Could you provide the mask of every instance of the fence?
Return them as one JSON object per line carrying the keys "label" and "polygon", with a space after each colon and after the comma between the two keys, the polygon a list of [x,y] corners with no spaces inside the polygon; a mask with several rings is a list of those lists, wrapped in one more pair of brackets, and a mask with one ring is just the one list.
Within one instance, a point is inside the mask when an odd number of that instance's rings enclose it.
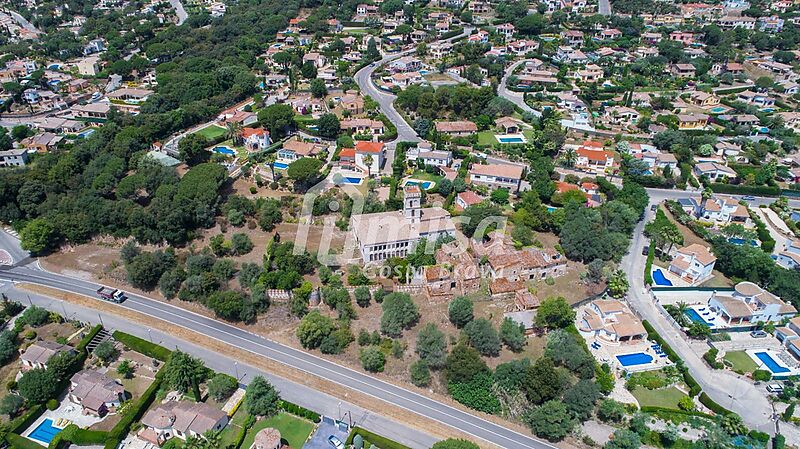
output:
{"label": "fence", "polygon": [[288,290],[276,289],[267,289],[266,292],[267,296],[270,300],[277,301],[286,301],[291,300],[293,296],[292,291]]}
{"label": "fence", "polygon": [[398,292],[413,294],[419,293],[423,289],[423,285],[415,284],[398,285],[393,286],[393,291]]}

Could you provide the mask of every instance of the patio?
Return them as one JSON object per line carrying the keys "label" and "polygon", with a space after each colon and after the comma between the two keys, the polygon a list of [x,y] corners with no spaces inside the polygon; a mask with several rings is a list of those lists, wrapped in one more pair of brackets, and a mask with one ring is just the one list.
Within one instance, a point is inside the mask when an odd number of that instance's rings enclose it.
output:
{"label": "patio", "polygon": [[34,431],[41,423],[48,419],[52,421],[54,427],[62,429],[69,424],[74,424],[81,428],[87,428],[103,420],[104,419],[90,415],[84,415],[80,405],[75,404],[68,399],[64,398],[56,410],[47,410],[24,432],[23,436],[29,437],[30,433]]}

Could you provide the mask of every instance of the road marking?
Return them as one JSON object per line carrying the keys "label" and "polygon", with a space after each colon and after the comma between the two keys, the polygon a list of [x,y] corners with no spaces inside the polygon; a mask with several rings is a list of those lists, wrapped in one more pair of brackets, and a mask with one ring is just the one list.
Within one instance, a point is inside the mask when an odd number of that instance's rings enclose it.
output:
{"label": "road marking", "polygon": [[[128,301],[122,304],[108,303],[140,313],[144,313],[125,304],[132,300],[136,304],[176,317],[268,350],[273,351],[306,364],[314,363],[285,351],[293,351],[321,362],[317,367],[329,372],[430,410],[518,445],[531,444],[526,441],[517,441],[496,431],[480,425],[481,422],[521,437],[538,445],[552,449],[558,449],[553,445],[487,420],[479,416],[470,414],[440,402],[425,397],[399,386],[377,379],[309,353],[304,352],[288,347],[256,334],[178,307],[174,305],[157,301],[146,297],[134,294],[129,296]],[[152,305],[147,303],[153,303],[171,308],[190,315],[194,315],[224,328],[230,328],[252,336],[259,340],[263,340],[277,347],[273,348],[257,341],[250,340],[232,333]],[[47,283],[71,286],[59,277],[73,280],[77,283],[93,285],[94,283],[81,279],[44,271],[54,278],[38,276],[34,273],[15,275],[20,277],[25,276],[42,280],[36,283],[48,286]],[[220,342],[281,363],[286,363],[273,357],[209,335],[206,336]],[[411,399],[386,389],[383,385],[407,392]],[[461,431],[470,432],[456,427],[451,424],[428,415],[428,418]],[[439,410],[430,405],[419,402],[416,396],[432,402],[437,406],[441,406],[444,410]],[[473,423],[461,417],[453,415],[453,411],[478,420],[480,423]],[[389,402],[393,405],[416,414],[422,414],[401,404]],[[318,377],[325,377],[294,365],[293,368]],[[373,385],[369,382],[349,375],[347,371],[374,382],[378,385]],[[380,400],[387,399],[360,390],[359,392]],[[173,322],[176,325],[194,332],[199,330]],[[61,290],[81,294],[67,288],[54,287]],[[328,364],[344,371],[339,372],[323,364]],[[92,287],[77,287],[92,292]],[[89,294],[82,295],[101,301]],[[497,444],[483,437],[477,436],[493,444]],[[344,385],[354,390],[353,386]]]}

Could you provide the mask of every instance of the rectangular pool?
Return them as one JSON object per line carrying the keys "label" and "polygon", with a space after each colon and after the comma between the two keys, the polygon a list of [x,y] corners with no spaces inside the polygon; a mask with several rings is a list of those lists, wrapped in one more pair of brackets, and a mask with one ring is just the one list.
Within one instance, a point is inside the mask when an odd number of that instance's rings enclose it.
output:
{"label": "rectangular pool", "polygon": [[235,155],[236,153],[233,149],[223,146],[218,146],[214,148],[214,152],[231,156]]}
{"label": "rectangular pool", "polygon": [[284,169],[288,168],[288,164],[284,162],[274,162],[273,164],[274,168],[279,169]]}
{"label": "rectangular pool", "polygon": [[35,428],[28,436],[30,438],[48,445],[57,433],[58,434],[62,429],[54,428],[52,419],[46,419]]}
{"label": "rectangular pool", "polygon": [[616,357],[620,364],[624,367],[635,366],[639,365],[648,364],[653,361],[653,357],[645,353],[640,352],[638,353],[633,353],[629,354],[617,355]]}
{"label": "rectangular pool", "polygon": [[754,354],[773,374],[780,374],[785,373],[791,370],[780,365],[766,352],[758,352]]}
{"label": "rectangular pool", "polygon": [[500,143],[511,144],[523,144],[525,143],[525,139],[518,137],[497,137],[497,139]]}
{"label": "rectangular pool", "polygon": [[713,324],[705,320],[696,310],[689,308],[684,314],[692,321],[709,327],[713,327]]}

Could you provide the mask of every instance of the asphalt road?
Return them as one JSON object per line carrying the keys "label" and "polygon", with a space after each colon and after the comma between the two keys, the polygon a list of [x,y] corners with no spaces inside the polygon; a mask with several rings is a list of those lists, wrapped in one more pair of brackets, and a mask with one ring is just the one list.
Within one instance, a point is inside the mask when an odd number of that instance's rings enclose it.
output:
{"label": "asphalt road", "polygon": [[5,9],[5,12],[12,16],[13,19],[23,28],[29,31],[37,34],[41,34],[41,31],[39,30],[31,23],[17,12],[11,10]]}
{"label": "asphalt road", "polygon": [[[628,254],[622,260],[621,267],[627,274],[630,285],[628,300],[641,317],[649,321],[655,329],[678,354],[703,390],[712,400],[740,415],[748,426],[769,433],[774,433],[774,427],[771,420],[772,406],[765,396],[751,383],[731,373],[717,370],[712,370],[690,346],[680,331],[674,328],[656,306],[644,286],[644,268],[647,257],[642,255],[640,250],[646,242],[643,232],[646,223],[654,217],[655,213],[648,207],[644,218],[635,229]],[[651,200],[650,204],[657,204],[667,197],[669,191],[650,189]],[[675,199],[687,192],[672,191],[673,195],[668,197]],[[758,202],[767,201],[759,198]]]}
{"label": "asphalt road", "polygon": [[[359,392],[429,418],[507,449],[535,448],[540,449],[555,449],[552,445],[528,435],[520,433],[417,393],[375,378],[369,375],[337,364],[303,351],[288,347],[222,322],[202,316],[166,303],[160,302],[140,295],[130,294],[128,299],[118,306],[157,317],[181,327],[195,331],[226,344],[261,356],[337,383]],[[31,266],[0,269],[0,281],[27,282],[43,285],[74,293],[94,297],[98,285],[87,281],[42,271]]]}
{"label": "asphalt road", "polygon": [[188,17],[188,15],[182,4],[180,0],[169,0],[171,5],[175,9],[177,18],[178,18],[177,25],[182,25]]}
{"label": "asphalt road", "polygon": [[515,69],[521,65],[531,60],[528,59],[524,59],[514,63],[507,68],[498,86],[497,91],[498,95],[512,102],[524,111],[533,114],[538,117],[542,115],[540,111],[535,110],[525,103],[524,94],[520,92],[516,92],[512,91],[507,88],[507,78],[512,75]]}
{"label": "asphalt road", "polygon": [[153,342],[168,348],[178,348],[203,360],[209,368],[238,378],[241,384],[246,385],[255,377],[260,375],[268,379],[280,391],[283,398],[291,402],[377,433],[415,449],[428,449],[437,439],[426,433],[404,426],[383,415],[373,413],[358,406],[303,385],[292,382],[271,373],[265,372],[226,356],[176,338],[172,335],[155,330],[150,330],[112,314],[98,313],[96,310],[15,289],[8,284],[0,285],[0,292],[6,293],[8,297],[26,304],[34,304],[63,315],[70,319],[97,324],[101,322],[107,329],[125,332]]}
{"label": "asphalt road", "polygon": [[610,0],[599,0],[598,5],[598,12],[600,15],[604,15],[606,16],[611,15],[611,9]]}

